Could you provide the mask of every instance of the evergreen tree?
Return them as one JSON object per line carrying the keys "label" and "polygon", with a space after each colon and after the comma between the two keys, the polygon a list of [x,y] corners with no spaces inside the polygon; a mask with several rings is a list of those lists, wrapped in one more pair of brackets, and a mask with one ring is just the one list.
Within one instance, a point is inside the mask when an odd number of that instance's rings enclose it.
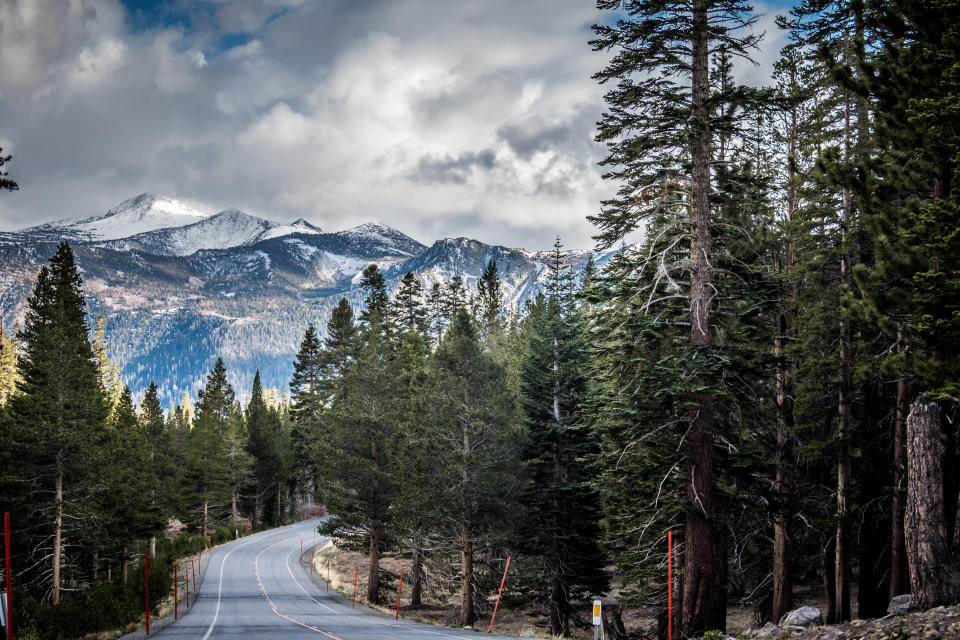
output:
{"label": "evergreen tree", "polygon": [[47,266],[41,267],[32,296],[28,299],[25,322],[18,336],[24,348],[18,363],[21,380],[18,393],[10,398],[6,423],[11,449],[8,472],[17,482],[20,495],[29,496],[29,506],[21,505],[17,536],[29,556],[20,558],[21,573],[35,590],[57,604],[60,599],[64,567],[72,567],[64,556],[73,538],[82,537],[91,520],[89,495],[97,483],[98,471],[94,455],[104,440],[107,407],[97,379],[97,367],[88,337],[80,277],[70,247],[62,241]]}
{"label": "evergreen tree", "polygon": [[380,314],[375,304],[367,316],[356,355],[341,373],[342,381],[338,387],[329,414],[329,432],[321,451],[321,497],[334,517],[324,523],[321,530],[335,538],[352,540],[355,544],[365,543],[368,549],[369,567],[367,598],[372,603],[380,603],[380,559],[387,537],[392,505],[396,496],[396,484],[390,472],[391,467],[388,446],[395,433],[395,424],[391,413],[394,379],[390,370],[392,348],[382,329]]}
{"label": "evergreen tree", "polygon": [[496,261],[492,260],[486,266],[477,285],[477,300],[478,314],[484,328],[485,335],[491,336],[498,332],[502,325],[502,316],[504,300],[501,282],[498,275]]}
{"label": "evergreen tree", "polygon": [[[322,427],[322,416],[327,398],[321,383],[324,374],[321,347],[315,328],[311,323],[306,330],[294,363],[294,373],[290,385],[292,405],[290,411],[292,423],[292,474],[299,493],[316,491],[317,481],[314,455]],[[254,434],[251,428],[251,439]]]}
{"label": "evergreen tree", "polygon": [[516,436],[508,429],[514,414],[514,401],[506,384],[506,370],[483,351],[477,327],[465,310],[461,306],[431,361],[431,384],[435,391],[429,423],[429,439],[436,443],[432,484],[449,488],[447,499],[438,506],[440,522],[447,523],[443,534],[460,548],[461,560],[460,622],[462,626],[472,625],[476,619],[476,602],[474,586],[474,555],[478,544],[491,535],[502,517],[505,501],[514,484],[515,458],[510,452]]}
{"label": "evergreen tree", "polygon": [[389,315],[389,309],[390,303],[384,278],[376,264],[370,264],[361,274],[360,286],[366,293],[364,308],[360,315],[360,323],[369,325],[374,314],[378,315],[380,328],[390,336]]}
{"label": "evergreen tree", "polygon": [[529,307],[523,330],[528,342],[522,366],[521,398],[529,436],[523,456],[528,482],[521,495],[523,514],[520,531],[520,548],[545,558],[544,584],[539,597],[548,604],[550,621],[549,633],[564,637],[570,634],[575,602],[608,589],[607,579],[602,570],[605,559],[599,548],[598,495],[588,484],[586,461],[596,456],[595,443],[588,430],[577,422],[586,389],[587,347],[583,338],[584,324],[571,290],[569,269],[563,264],[558,240],[550,266],[548,298],[541,293]]}
{"label": "evergreen tree", "polygon": [[427,313],[423,300],[423,287],[412,271],[406,273],[401,280],[400,285],[390,305],[391,321],[397,328],[401,335],[406,335],[410,330],[415,330],[425,336],[428,334]]}
{"label": "evergreen tree", "polygon": [[255,373],[250,402],[247,407],[246,420],[249,437],[246,450],[253,460],[254,498],[254,509],[253,522],[258,523],[265,519],[263,513],[270,497],[277,494],[277,490],[286,475],[282,453],[281,423],[278,411],[267,406],[261,386],[259,371]]}
{"label": "evergreen tree", "polygon": [[192,512],[190,520],[198,523],[203,534],[209,533],[211,526],[230,512],[232,496],[231,473],[232,468],[227,446],[235,400],[235,395],[226,378],[226,369],[219,357],[206,379],[204,387],[199,391],[195,417],[188,435],[185,460],[189,505]]}
{"label": "evergreen tree", "polygon": [[109,490],[104,500],[108,508],[112,535],[121,549],[121,582],[125,585],[128,579],[128,565],[131,549],[139,551],[140,547],[134,543],[156,535],[162,531],[166,522],[162,512],[154,497],[159,479],[152,464],[147,434],[136,413],[129,388],[124,387],[113,415],[109,458],[113,461],[108,476]]}
{"label": "evergreen tree", "polygon": [[412,548],[412,565],[410,574],[411,606],[421,605],[425,575],[424,570],[426,538],[431,525],[435,522],[435,505],[446,498],[440,486],[430,482],[435,453],[435,447],[425,426],[424,416],[429,412],[431,395],[427,365],[428,349],[424,334],[415,329],[406,332],[404,341],[391,365],[391,374],[396,383],[395,396],[391,411],[396,427],[389,445],[391,472],[397,487],[396,509],[393,526]]}
{"label": "evergreen tree", "polygon": [[122,381],[119,367],[109,356],[109,348],[106,337],[106,322],[102,315],[98,315],[94,326],[92,346],[98,367],[99,379],[102,388],[107,398],[112,412],[116,410],[125,386]]}
{"label": "evergreen tree", "polygon": [[17,361],[18,355],[17,343],[15,339],[8,335],[3,325],[2,319],[0,319],[0,408],[2,408],[9,400],[16,390],[18,375],[17,374]]}
{"label": "evergreen tree", "polygon": [[2,152],[2,147],[0,147],[0,189],[5,189],[9,191],[14,191],[19,189],[18,184],[13,180],[7,177],[9,173],[3,169],[4,165],[8,164],[12,158],[12,155],[8,154],[5,157]]}
{"label": "evergreen tree", "polygon": [[[626,305],[649,318],[633,325],[640,334],[621,338],[638,339],[650,332],[671,344],[669,364],[658,384],[674,394],[668,403],[646,402],[657,409],[643,429],[656,433],[685,422],[682,466],[686,474],[682,604],[679,627],[686,636],[726,626],[726,535],[714,471],[714,443],[721,426],[716,418],[721,393],[723,368],[716,313],[717,301],[728,297],[718,289],[714,260],[725,249],[714,242],[717,222],[711,202],[713,170],[718,164],[717,136],[736,133],[724,105],[745,104],[751,93],[738,86],[710,95],[710,56],[720,51],[748,58],[759,36],[737,34],[755,21],[745,3],[697,0],[687,5],[599,0],[600,9],[622,9],[626,15],[612,24],[595,25],[594,50],[616,50],[608,66],[594,77],[602,83],[617,81],[605,97],[610,108],[599,123],[598,141],[606,142],[611,153],[602,163],[610,169],[606,177],[622,182],[616,197],[604,202],[602,212],[590,219],[600,228],[597,238],[602,248],[612,246],[645,224],[648,250],[618,264],[631,288],[617,287],[626,297],[614,293],[607,297],[611,305]],[[635,370],[659,360],[643,356],[625,365]],[[668,476],[678,469],[674,460],[661,472]],[[676,406],[684,406],[686,417],[678,416]],[[677,303],[686,300],[686,318]],[[637,389],[628,376],[626,389]],[[686,324],[687,335],[677,330]]]}

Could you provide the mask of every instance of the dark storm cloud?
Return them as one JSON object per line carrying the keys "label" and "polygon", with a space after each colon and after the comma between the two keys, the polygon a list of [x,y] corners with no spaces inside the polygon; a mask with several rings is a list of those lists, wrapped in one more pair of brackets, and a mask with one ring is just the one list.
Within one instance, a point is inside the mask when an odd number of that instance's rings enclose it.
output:
{"label": "dark storm cloud", "polygon": [[472,152],[467,152],[455,157],[450,156],[440,157],[423,157],[419,160],[415,171],[410,174],[411,179],[420,182],[431,183],[447,183],[462,184],[466,183],[474,169],[487,170],[493,169],[496,163],[496,156],[493,150],[488,149],[476,153]]}

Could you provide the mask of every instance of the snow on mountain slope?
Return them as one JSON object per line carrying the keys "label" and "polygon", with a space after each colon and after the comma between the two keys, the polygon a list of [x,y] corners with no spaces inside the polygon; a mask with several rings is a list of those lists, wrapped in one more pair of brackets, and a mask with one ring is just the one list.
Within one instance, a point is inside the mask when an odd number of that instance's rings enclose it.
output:
{"label": "snow on mountain slope", "polygon": [[311,224],[302,218],[300,218],[295,221],[287,225],[277,225],[265,231],[257,240],[263,240],[295,234],[306,234],[310,235],[323,233],[321,229]]}
{"label": "snow on mountain slope", "polygon": [[202,249],[223,249],[253,244],[265,239],[293,234],[320,234],[320,230],[301,219],[289,225],[283,225],[233,209],[228,209],[195,223],[180,227],[156,230],[136,235],[106,244],[111,248],[118,250],[136,249],[159,255],[176,256],[188,256]]}
{"label": "snow on mountain slope", "polygon": [[77,221],[63,220],[25,229],[20,233],[32,233],[36,232],[48,234],[55,231],[77,239],[96,241],[106,241],[119,239],[155,230],[192,224],[207,218],[211,215],[196,209],[182,202],[150,193],[144,193],[125,201],[110,210],[103,216],[95,216]]}
{"label": "snow on mountain slope", "polygon": [[394,255],[400,255],[413,257],[421,254],[427,248],[403,233],[391,227],[375,223],[366,223],[345,231],[338,232],[337,235],[346,239],[359,246],[370,245],[376,245],[382,247],[385,251]]}

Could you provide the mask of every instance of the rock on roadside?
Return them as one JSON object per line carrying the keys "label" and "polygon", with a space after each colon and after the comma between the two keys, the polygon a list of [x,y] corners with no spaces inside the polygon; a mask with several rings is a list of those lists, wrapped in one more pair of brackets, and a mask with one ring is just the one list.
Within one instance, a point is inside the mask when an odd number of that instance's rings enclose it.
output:
{"label": "rock on roadside", "polygon": [[785,629],[789,627],[796,627],[805,628],[811,626],[819,626],[823,624],[823,619],[821,611],[818,608],[806,606],[791,611],[785,614],[780,621],[779,626]]}

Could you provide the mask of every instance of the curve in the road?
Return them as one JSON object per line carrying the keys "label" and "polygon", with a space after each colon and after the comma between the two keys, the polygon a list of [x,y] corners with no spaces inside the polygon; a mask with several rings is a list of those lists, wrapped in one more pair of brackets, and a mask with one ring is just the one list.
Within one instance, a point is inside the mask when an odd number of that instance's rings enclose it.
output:
{"label": "curve in the road", "polygon": [[[215,552],[208,570],[217,572],[217,580],[204,580],[195,606],[177,622],[154,635],[201,640],[243,638],[282,640],[323,637],[332,640],[359,640],[451,638],[465,640],[478,637],[474,631],[443,628],[406,621],[395,621],[367,607],[352,607],[305,578],[306,574],[296,561],[300,540],[314,532],[319,519],[253,535],[244,540],[229,543]],[[506,640],[511,637],[483,635],[487,638]]]}

